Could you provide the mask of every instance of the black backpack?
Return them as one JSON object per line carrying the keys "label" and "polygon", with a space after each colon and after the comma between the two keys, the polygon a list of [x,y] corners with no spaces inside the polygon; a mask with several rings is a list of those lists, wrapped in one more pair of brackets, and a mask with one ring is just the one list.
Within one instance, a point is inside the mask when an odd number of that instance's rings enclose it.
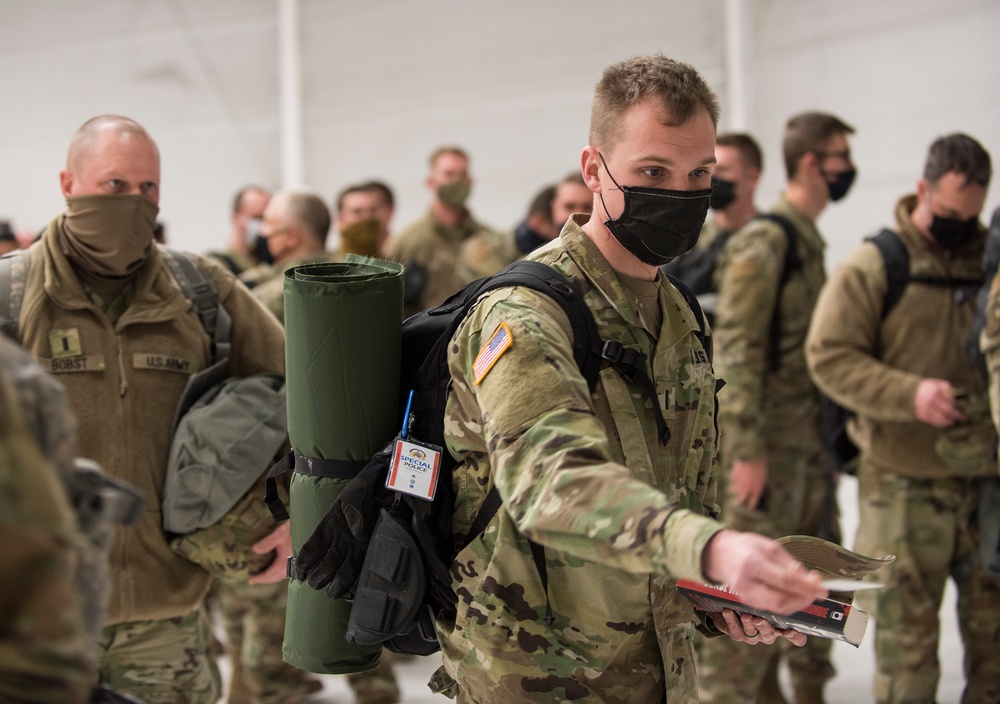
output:
{"label": "black backpack", "polygon": [[[875,235],[867,238],[878,250],[883,260],[887,283],[881,314],[883,322],[899,302],[907,286],[912,284],[955,289],[958,296],[965,300],[979,294],[985,304],[986,288],[983,278],[970,278],[911,275],[909,253],[899,235],[892,230],[884,228]],[[849,438],[846,428],[847,422],[856,415],[824,396],[821,411],[821,430],[825,446],[836,468],[853,473],[859,450]],[[982,325],[981,321],[973,325],[973,332],[969,339],[975,336],[975,354],[969,351],[970,361],[979,358],[977,325],[981,332]],[[984,255],[984,267],[991,255],[989,249]],[[1000,249],[995,255],[1000,261]],[[993,271],[997,268],[994,262]]]}
{"label": "black backpack", "polygon": [[[401,390],[414,392],[411,407],[400,398],[400,415],[409,407],[408,437],[443,448],[440,473],[433,502],[389,490],[385,485],[393,443],[389,443],[346,487],[289,566],[289,577],[307,580],[313,588],[326,588],[328,596],[353,600],[345,638],[355,645],[382,644],[395,652],[425,655],[439,650],[434,621],[454,614],[457,598],[451,587],[450,567],[456,554],[482,533],[503,502],[495,487],[490,490],[466,537],[456,542],[450,527],[455,500],[450,475],[457,464],[445,448],[443,415],[451,377],[447,361],[449,343],[474,304],[489,290],[519,285],[547,295],[563,309],[573,331],[573,356],[591,391],[596,387],[601,366],[606,361],[628,380],[655,395],[655,388],[646,371],[646,356],[616,342],[603,342],[582,296],[565,277],[550,267],[536,262],[518,261],[492,277],[473,282],[438,307],[412,316],[403,323]],[[694,312],[700,328],[699,337],[711,360],[711,340],[695,296],[680,282],[671,278]],[[544,549],[531,541],[532,557],[548,600]],[[662,417],[657,418],[661,441],[666,445],[670,431]],[[287,517],[274,494],[270,503],[277,519]],[[551,609],[547,602],[545,619],[551,623]]]}

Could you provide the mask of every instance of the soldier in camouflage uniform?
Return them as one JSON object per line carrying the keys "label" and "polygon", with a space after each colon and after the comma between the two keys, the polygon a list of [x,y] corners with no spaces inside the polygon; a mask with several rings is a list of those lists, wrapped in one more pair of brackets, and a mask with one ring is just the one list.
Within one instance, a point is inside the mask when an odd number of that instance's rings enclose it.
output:
{"label": "soldier in camouflage uniform", "polygon": [[[253,293],[283,324],[284,318],[283,293],[285,270],[298,265],[342,260],[343,255],[325,252],[325,244],[331,222],[329,210],[320,198],[312,194],[298,191],[279,191],[274,195],[265,212],[261,232],[275,261],[275,274],[255,288]],[[253,704],[289,704],[298,700],[289,693],[310,691],[318,681],[284,662],[281,655],[284,627],[287,581],[278,585],[244,588],[240,597],[252,606],[244,618],[245,629],[254,628],[257,635],[251,647],[243,650],[243,679],[256,681],[258,686],[272,695],[253,698]],[[349,675],[349,682],[360,704],[390,704],[399,701],[399,689],[387,657],[373,671]],[[234,594],[222,599],[223,611],[232,610]]]}
{"label": "soldier in camouflage uniform", "polygon": [[[873,555],[895,554],[897,560],[876,575],[888,587],[859,595],[859,605],[872,611],[876,623],[874,699],[880,703],[931,704],[939,678],[938,653],[939,610],[945,583],[951,576],[958,591],[958,619],[965,648],[964,668],[967,682],[962,704],[1000,702],[1000,574],[986,570],[979,544],[997,534],[980,536],[980,530],[997,511],[996,498],[980,503],[998,488],[995,442],[985,400],[986,384],[981,371],[963,354],[975,311],[975,297],[966,288],[979,277],[986,232],[979,220],[991,175],[990,157],[978,142],[964,134],[952,134],[932,143],[916,194],[903,197],[896,206],[896,231],[908,255],[910,275],[938,278],[938,285],[911,280],[894,306],[884,314],[888,287],[885,261],[874,244],[864,243],[836,270],[820,297],[807,342],[807,362],[818,385],[833,398],[858,414],[850,432],[860,449],[858,552]],[[984,339],[991,364],[995,364],[1000,319],[993,308],[987,318]]]}
{"label": "soldier in camouflage uniform", "polygon": [[260,256],[266,254],[266,247],[262,248],[260,233],[261,218],[271,196],[267,190],[261,187],[250,185],[240,189],[233,197],[230,219],[231,227],[229,246],[223,252],[210,252],[207,256],[220,262],[235,276],[245,278],[251,288],[266,275],[270,268],[270,261],[262,261]]}
{"label": "soldier in camouflage uniform", "polygon": [[[980,338],[980,349],[984,355],[989,376],[989,401],[991,414],[997,431],[1000,432],[1000,276],[993,272],[986,303],[983,328]],[[1000,206],[992,214],[989,237],[1000,243]]]}
{"label": "soldier in camouflage uniform", "polygon": [[[718,108],[714,94],[691,67],[659,56],[634,58],[607,68],[595,94],[590,145],[582,152],[583,176],[593,195],[593,217],[574,216],[557,240],[529,255],[563,273],[591,310],[602,337],[642,353],[654,393],[605,367],[593,395],[573,359],[568,319],[548,297],[522,288],[499,289],[482,297],[458,330],[448,353],[452,380],[445,416],[446,448],[460,461],[453,478],[457,496],[452,528],[457,538],[466,534],[492,485],[505,502],[484,531],[457,555],[452,572],[458,614],[437,624],[444,662],[431,687],[463,702],[492,703],[573,701],[654,704],[698,701],[691,640],[697,619],[749,643],[772,642],[780,634],[760,619],[738,618],[732,613],[701,620],[673,587],[678,577],[729,583],[749,599],[787,612],[824,593],[817,580],[775,543],[763,537],[724,529],[716,520],[715,378],[696,318],[681,294],[658,273],[658,267],[696,237],[706,214]],[[529,548],[529,538],[544,547],[548,587],[544,590]],[[801,644],[801,634],[783,634]],[[656,407],[666,426],[660,431]]]}
{"label": "soldier in camouflage uniform", "polygon": [[389,237],[391,221],[394,213],[395,196],[387,184],[379,181],[368,181],[347,186],[338,193],[335,200],[336,210],[336,225],[341,256],[352,253],[373,257],[380,257]]}
{"label": "soldier in camouflage uniform", "polygon": [[694,292],[713,327],[718,306],[718,288],[714,274],[720,262],[724,248],[731,236],[757,215],[758,211],[755,201],[755,194],[762,168],[762,155],[758,144],[750,135],[743,133],[726,133],[718,136],[716,143],[716,163],[713,169],[713,193],[710,205],[714,213],[713,218],[705,223],[695,246],[691,251],[673,260],[663,267],[664,272],[679,278]]}
{"label": "soldier in camouflage uniform", "polygon": [[[284,662],[282,656],[287,590],[287,580],[271,584],[251,584],[227,581],[218,584],[217,595],[227,639],[226,649],[233,666],[228,695],[228,704],[297,704],[312,693],[322,689],[322,685],[315,677]],[[285,268],[307,261],[321,261],[325,259],[324,244],[330,221],[328,209],[319,198],[307,193],[280,191],[273,195],[263,211],[260,231],[276,262],[265,276],[258,276],[263,271],[261,266],[247,271],[256,275],[253,293],[279,320],[283,320],[283,272]]]}
{"label": "soldier in camouflage uniform", "polygon": [[7,702],[32,702],[40,704],[81,704],[87,701],[97,681],[96,634],[86,628],[84,608],[85,597],[75,576],[82,540],[66,489],[74,458],[73,421],[66,410],[66,398],[59,385],[44,375],[32,358],[0,335],[0,543],[5,547],[0,555],[0,683],[0,700]]}
{"label": "soldier in camouflage uniform", "polygon": [[[822,523],[835,524],[836,517],[823,507],[833,500],[833,489],[819,426],[820,395],[807,374],[804,350],[805,336],[817,297],[825,279],[824,242],[814,223],[829,201],[841,199],[854,174],[846,136],[854,130],[837,118],[823,113],[805,113],[792,118],[786,128],[783,146],[788,180],[785,192],[771,212],[791,224],[799,265],[785,275],[789,238],[781,224],[755,218],[728,240],[717,276],[720,297],[716,328],[718,372],[727,384],[720,394],[720,428],[727,486],[723,514],[726,524],[741,530],[751,530],[775,538],[791,534],[807,534],[835,540],[840,536]],[[702,700],[716,704],[749,701],[758,696],[763,674],[776,666],[780,648],[745,650],[721,640],[706,644],[702,654]],[[815,638],[804,649],[788,655],[797,704],[822,703],[823,685],[835,674],[829,660],[830,641]],[[784,701],[780,691],[770,695],[773,701]]]}
{"label": "soldier in camouflage uniform", "polygon": [[471,190],[468,155],[459,147],[441,147],[431,155],[430,162],[431,171],[425,183],[434,196],[429,213],[393,237],[388,243],[387,258],[403,263],[408,269],[404,314],[409,315],[441,304],[451,295],[473,280],[493,274],[517,258],[512,239],[476,221],[465,204]]}

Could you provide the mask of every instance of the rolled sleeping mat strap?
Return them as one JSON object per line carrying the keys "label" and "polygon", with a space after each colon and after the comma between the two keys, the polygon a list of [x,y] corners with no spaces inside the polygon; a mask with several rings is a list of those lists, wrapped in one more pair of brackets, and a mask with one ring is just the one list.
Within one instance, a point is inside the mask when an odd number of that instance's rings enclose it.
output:
{"label": "rolled sleeping mat strap", "polygon": [[[395,435],[400,422],[398,405],[403,289],[403,266],[385,261],[351,256],[346,263],[311,264],[289,269],[284,275],[287,399],[289,439],[295,455],[289,495],[292,547],[296,554],[351,478]],[[289,580],[283,653],[285,662],[304,670],[322,674],[346,674],[370,670],[379,663],[380,646],[354,646],[345,641],[351,603],[328,598],[324,591],[313,590],[305,581]],[[309,467],[332,466],[350,469],[357,462],[355,472],[311,472]]]}
{"label": "rolled sleeping mat strap", "polygon": [[268,507],[274,520],[279,522],[289,519],[289,515],[279,495],[276,478],[288,472],[293,471],[310,476],[351,479],[367,466],[368,462],[354,461],[329,460],[302,456],[292,450],[281,458],[269,471],[266,477],[264,504]]}

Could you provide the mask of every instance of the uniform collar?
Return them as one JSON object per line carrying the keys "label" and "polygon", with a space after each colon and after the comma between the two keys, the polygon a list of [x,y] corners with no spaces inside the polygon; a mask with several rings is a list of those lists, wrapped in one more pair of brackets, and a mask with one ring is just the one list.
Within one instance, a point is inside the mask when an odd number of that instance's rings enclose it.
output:
{"label": "uniform collar", "polygon": [[[115,324],[116,329],[133,322],[158,322],[176,317],[190,308],[190,303],[162,264],[162,256],[157,246],[153,245],[143,265],[135,275],[135,295],[133,301]],[[96,309],[85,292],[71,264],[59,246],[56,228],[61,227],[62,215],[51,222],[42,237],[40,245],[43,249],[44,273],[43,285],[46,293],[57,305],[68,309]]]}
{"label": "uniform collar", "polygon": [[912,220],[912,214],[917,204],[917,195],[914,193],[903,196],[897,203],[895,211],[896,221],[900,236],[904,239],[911,250],[935,259],[946,261],[951,261],[969,259],[978,266],[988,232],[981,222],[979,225],[977,234],[962,246],[949,250],[929,240],[917,229]]}
{"label": "uniform collar", "polygon": [[679,323],[689,330],[698,328],[696,322],[685,313],[678,319],[676,312],[670,313],[672,309],[684,311],[676,299],[684,296],[665,285],[664,274],[657,270],[657,280],[660,285],[659,300],[662,313],[661,330],[649,330],[637,309],[635,296],[622,284],[617,274],[595,244],[581,227],[591,216],[578,213],[569,219],[561,232],[559,240],[571,258],[594,288],[600,292],[603,298],[629,326],[645,330],[656,340],[660,340],[662,331],[667,326]]}
{"label": "uniform collar", "polygon": [[787,218],[793,224],[801,239],[807,248],[821,255],[825,252],[826,244],[816,226],[815,221],[801,212],[782,193],[772,211]]}

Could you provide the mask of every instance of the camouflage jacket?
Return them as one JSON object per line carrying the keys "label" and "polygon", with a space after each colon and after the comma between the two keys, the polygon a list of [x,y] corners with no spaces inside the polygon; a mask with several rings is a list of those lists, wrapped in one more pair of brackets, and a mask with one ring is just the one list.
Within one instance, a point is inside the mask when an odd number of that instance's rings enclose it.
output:
{"label": "camouflage jacket", "polygon": [[[768,220],[754,219],[733,235],[727,243],[717,275],[719,287],[719,303],[715,328],[717,372],[727,383],[719,395],[723,458],[726,462],[767,458],[770,453],[787,449],[817,450],[822,448],[819,432],[819,393],[807,373],[804,346],[809,323],[819,292],[825,282],[824,259],[825,244],[814,223],[782,197],[772,211],[793,223],[801,266],[791,273],[783,289],[780,285],[789,240],[780,225]],[[779,307],[778,331],[779,369],[775,371],[770,364],[772,321]]]}
{"label": "camouflage jacket", "polygon": [[[809,366],[820,387],[836,401],[859,414],[851,429],[855,442],[878,468],[897,474],[938,478],[967,474],[996,475],[996,463],[979,461],[969,472],[951,467],[939,451],[956,439],[964,454],[978,446],[980,459],[991,455],[994,439],[985,401],[986,382],[981,373],[966,359],[963,348],[970,333],[976,304],[974,295],[956,295],[955,288],[909,283],[895,307],[883,318],[882,313],[888,285],[883,257],[873,243],[864,243],[833,274],[818,303],[807,345]],[[958,249],[947,250],[927,240],[912,224],[910,214],[917,203],[915,194],[897,202],[895,228],[909,254],[910,274],[975,279],[980,273],[985,231]],[[914,407],[917,385],[925,378],[943,378],[971,396],[978,396],[983,410],[979,425],[986,425],[987,437],[981,438],[975,427],[958,424],[949,429],[938,429],[917,420]],[[987,335],[996,333],[999,324],[995,311],[986,318]]]}
{"label": "camouflage jacket", "polygon": [[[660,702],[666,689],[672,702],[698,700],[691,648],[693,609],[674,589],[675,577],[701,578],[702,548],[721,526],[707,516],[716,516],[715,374],[696,334],[698,324],[680,293],[660,279],[661,329],[647,330],[635,299],[576,221],[569,220],[560,238],[528,256],[565,274],[593,312],[601,337],[643,351],[657,390],[656,400],[606,367],[592,396],[573,359],[568,321],[555,302],[527,289],[503,288],[482,298],[457,333],[448,357],[453,380],[445,415],[446,446],[461,463],[453,476],[457,499],[452,530],[463,537],[494,482],[505,502],[487,529],[458,555],[451,572],[459,603],[455,621],[438,623],[446,672],[465,696],[476,702],[547,701]],[[505,324],[513,343],[484,376],[475,362],[481,348]],[[544,622],[546,598],[526,538],[544,545],[553,624]],[[671,432],[666,447],[658,439],[651,403],[659,403]]]}
{"label": "camouflage jacket", "polygon": [[97,679],[97,634],[87,631],[80,585],[77,580],[78,558],[83,543],[65,486],[73,459],[73,422],[66,409],[65,396],[57,383],[45,376],[28,355],[0,337],[0,545],[0,640],[0,701],[74,704],[86,702]]}
{"label": "camouflage jacket", "polygon": [[476,279],[491,275],[518,258],[512,239],[477,222],[470,213],[457,227],[447,227],[440,222],[430,212],[393,237],[388,244],[386,258],[400,262],[409,269],[419,270],[423,282],[413,293],[418,299],[408,300],[404,314],[408,316],[443,303],[449,296]]}

